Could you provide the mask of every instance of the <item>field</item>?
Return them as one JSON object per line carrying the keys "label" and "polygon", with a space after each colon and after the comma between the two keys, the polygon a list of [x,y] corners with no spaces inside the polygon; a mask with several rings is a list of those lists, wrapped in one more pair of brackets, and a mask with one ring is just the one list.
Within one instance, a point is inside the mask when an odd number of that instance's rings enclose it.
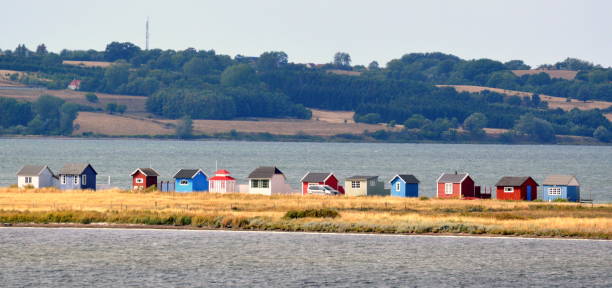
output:
{"label": "field", "polygon": [[[0,223],[26,224],[30,223],[98,223],[183,226],[187,228],[212,228],[291,231],[403,233],[449,233],[590,238],[612,239],[612,204],[583,205],[572,203],[547,203],[486,200],[465,200],[411,199],[392,197],[342,197],[288,195],[270,196],[240,194],[135,192],[115,190],[97,191],[60,191],[48,188],[39,190],[21,190],[13,188],[0,188]],[[339,215],[334,218],[324,216],[334,216],[337,211]],[[287,217],[290,210],[293,218]]]}
{"label": "field", "polygon": [[112,65],[112,62],[96,61],[76,61],[64,60],[61,64],[68,65],[78,66],[89,67],[100,67],[104,68],[108,67]]}
{"label": "field", "polygon": [[72,133],[76,135],[88,132],[99,134],[118,136],[141,135],[163,135],[174,134],[175,132],[173,127],[160,122],[134,117],[119,115],[112,115],[104,113],[84,112],[80,112],[74,123],[79,128]]}
{"label": "field", "polygon": [[512,70],[512,71],[516,76],[520,77],[524,75],[533,75],[541,73],[545,73],[547,74],[552,78],[559,78],[567,80],[573,80],[577,74],[578,72],[579,71],[571,70],[540,70],[534,69],[532,70]]}
{"label": "field", "polygon": [[[574,99],[571,99],[571,102],[567,102],[566,98],[544,95],[540,95],[541,100],[549,103],[548,108],[553,109],[560,108],[567,111],[577,108],[582,110],[601,109],[605,109],[612,106],[612,102],[600,101],[589,101],[585,102]],[[486,90],[511,96],[527,97],[531,97],[533,93],[529,92],[525,92],[496,88],[480,86],[462,85],[435,85],[438,87],[452,87],[459,92],[464,92],[477,93]]]}

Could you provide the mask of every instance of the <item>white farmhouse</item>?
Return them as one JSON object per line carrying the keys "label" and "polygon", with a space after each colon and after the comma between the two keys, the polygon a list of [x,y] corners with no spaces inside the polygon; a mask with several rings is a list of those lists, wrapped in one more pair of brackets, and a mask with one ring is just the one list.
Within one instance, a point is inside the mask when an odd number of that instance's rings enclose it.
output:
{"label": "white farmhouse", "polygon": [[18,181],[18,187],[21,188],[30,187],[37,188],[50,187],[55,186],[57,178],[53,173],[48,166],[26,165],[17,173]]}
{"label": "white farmhouse", "polygon": [[289,184],[286,181],[286,177],[278,168],[274,167],[259,167],[252,171],[248,176],[249,180],[249,193],[252,194],[272,195],[279,194],[288,194],[297,193],[297,191],[293,191]]}

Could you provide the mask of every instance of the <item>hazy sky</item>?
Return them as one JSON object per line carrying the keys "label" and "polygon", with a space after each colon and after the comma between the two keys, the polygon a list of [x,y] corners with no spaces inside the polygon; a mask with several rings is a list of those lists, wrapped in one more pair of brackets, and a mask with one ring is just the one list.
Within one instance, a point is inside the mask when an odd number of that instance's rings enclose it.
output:
{"label": "hazy sky", "polygon": [[62,0],[48,1],[21,0],[2,2],[0,15],[0,49],[14,49],[20,42],[33,49],[40,43],[45,43],[49,50],[57,52],[62,49],[90,49],[103,50],[107,43],[114,41],[128,41],[145,48],[145,21],[148,15],[151,20],[151,47],[165,49],[214,49],[219,54],[256,56],[266,51],[285,51],[292,62],[305,62],[321,63],[329,62],[336,51],[350,52],[354,64],[366,64],[373,60],[383,64],[406,53],[436,51],[453,54],[463,58],[489,58],[502,61],[521,59],[532,66],[560,61],[568,57],[575,57],[612,67],[612,1],[477,0],[465,1],[338,0],[334,1],[301,0],[229,1],[136,1],[126,0],[82,1]]}

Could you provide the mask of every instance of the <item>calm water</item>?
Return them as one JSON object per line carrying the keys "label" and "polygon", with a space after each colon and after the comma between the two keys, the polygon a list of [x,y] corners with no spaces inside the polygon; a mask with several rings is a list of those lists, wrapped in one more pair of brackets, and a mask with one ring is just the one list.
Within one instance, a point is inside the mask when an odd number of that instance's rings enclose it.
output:
{"label": "calm water", "polygon": [[65,162],[90,162],[99,173],[99,183],[105,183],[110,175],[111,185],[128,188],[130,184],[129,174],[137,167],[154,167],[168,180],[181,168],[201,168],[210,175],[215,171],[215,160],[220,168],[229,169],[239,181],[246,184],[246,177],[255,167],[265,165],[276,165],[283,171],[294,188],[298,189],[299,179],[309,171],[332,171],[341,179],[357,174],[378,175],[386,181],[398,173],[414,174],[421,182],[421,195],[435,196],[435,181],[442,172],[467,171],[474,177],[477,183],[483,186],[493,186],[501,176],[532,176],[541,183],[547,174],[576,174],[581,183],[584,197],[589,197],[589,192],[596,201],[612,202],[612,146],[494,145],[420,144],[350,143],[303,143],[195,141],[115,140],[99,140],[21,139],[0,139],[0,186],[16,183],[15,173],[25,164],[48,164],[56,173]]}
{"label": "calm water", "polygon": [[309,287],[329,286],[352,287],[612,287],[612,241],[604,241],[421,236],[399,236],[205,231],[80,229],[0,228],[0,277],[3,287],[163,287],[245,287]]}

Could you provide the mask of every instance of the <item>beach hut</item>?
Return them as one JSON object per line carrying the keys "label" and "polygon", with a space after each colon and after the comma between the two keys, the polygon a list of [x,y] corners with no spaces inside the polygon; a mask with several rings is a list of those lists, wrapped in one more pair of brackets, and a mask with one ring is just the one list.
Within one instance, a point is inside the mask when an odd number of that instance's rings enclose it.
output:
{"label": "beach hut", "polygon": [[537,199],[537,186],[539,186],[535,180],[531,177],[527,176],[522,176],[518,177],[512,176],[505,176],[500,179],[496,184],[496,198],[500,200],[524,200],[531,201]]}
{"label": "beach hut", "polygon": [[374,195],[382,196],[389,195],[389,191],[384,189],[384,183],[378,180],[378,176],[367,176],[357,175],[345,179],[345,195],[352,196],[376,196]]}
{"label": "beach hut", "polygon": [[407,174],[398,174],[392,178],[389,182],[391,186],[390,195],[400,197],[418,197],[419,184],[419,180],[413,175]]}
{"label": "beach hut", "polygon": [[157,186],[157,179],[159,175],[154,169],[150,168],[138,168],[130,174],[132,178],[132,189],[135,190],[144,189],[148,188],[152,186]]}
{"label": "beach hut", "polygon": [[270,195],[279,194],[292,194],[293,191],[288,183],[286,183],[286,177],[277,167],[273,166],[263,166],[257,168],[251,172],[248,176],[249,182],[249,193],[254,194]]}
{"label": "beach hut", "polygon": [[340,185],[338,180],[333,173],[329,173],[327,172],[323,173],[315,172],[309,172],[303,176],[301,180],[302,186],[302,194],[308,194],[308,187],[316,185],[327,185],[336,190],[341,194],[344,194],[344,188]]}
{"label": "beach hut", "polygon": [[231,177],[229,171],[221,169],[215,172],[215,176],[209,179],[209,191],[216,193],[229,193],[238,192],[236,185],[236,181],[235,178]]}
{"label": "beach hut", "polygon": [[97,173],[91,165],[87,163],[70,163],[64,165],[60,171],[58,176],[60,181],[59,188],[64,190],[83,189],[89,189],[96,190],[96,177]]}
{"label": "beach hut", "polygon": [[436,184],[437,198],[458,198],[475,197],[477,193],[476,192],[476,187],[474,181],[468,173],[444,173],[437,179]]}
{"label": "beach hut", "polygon": [[18,188],[24,188],[29,187],[36,188],[51,187],[55,186],[57,178],[53,173],[48,166],[44,165],[40,166],[36,165],[26,165],[21,168],[17,174],[18,180]]}
{"label": "beach hut", "polygon": [[578,181],[575,176],[571,175],[550,175],[543,180],[542,189],[542,199],[545,201],[552,201],[556,199],[565,199],[572,202],[579,202],[581,198],[580,195],[580,185]]}
{"label": "beach hut", "polygon": [[200,169],[181,169],[174,175],[175,183],[175,192],[199,192],[208,191],[209,187],[208,176]]}

